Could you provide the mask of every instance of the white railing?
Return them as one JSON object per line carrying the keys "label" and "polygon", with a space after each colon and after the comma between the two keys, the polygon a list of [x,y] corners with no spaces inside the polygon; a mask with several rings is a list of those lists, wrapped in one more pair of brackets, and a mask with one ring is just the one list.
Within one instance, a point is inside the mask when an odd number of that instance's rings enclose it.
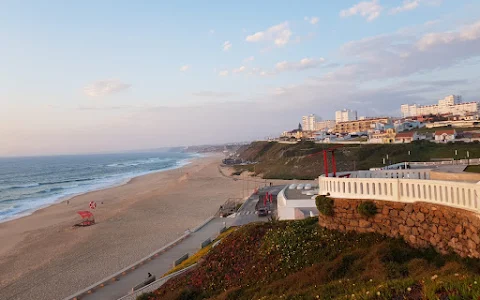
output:
{"label": "white railing", "polygon": [[[396,169],[392,170],[373,170],[369,171],[365,170],[346,172],[338,172],[336,177],[359,178],[396,178],[419,179],[430,179],[430,169]],[[329,173],[329,177],[333,177],[331,173]]]}
{"label": "white railing", "polygon": [[444,205],[479,212],[480,206],[480,184],[430,180],[412,179],[391,179],[369,178],[343,178],[319,177],[320,194],[324,195],[329,194],[334,198],[381,200],[412,203],[417,201]]}
{"label": "white railing", "polygon": [[430,179],[430,169],[414,169],[416,170],[408,169],[396,169],[394,170],[386,170],[364,171],[358,171],[352,174],[351,178],[397,178],[418,179]]}

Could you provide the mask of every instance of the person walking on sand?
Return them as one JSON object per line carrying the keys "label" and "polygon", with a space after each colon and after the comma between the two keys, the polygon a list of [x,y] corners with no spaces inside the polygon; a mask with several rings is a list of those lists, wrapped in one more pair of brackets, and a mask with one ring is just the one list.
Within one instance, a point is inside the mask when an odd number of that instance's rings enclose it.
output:
{"label": "person walking on sand", "polygon": [[148,274],[148,278],[152,277],[152,275],[149,271]]}

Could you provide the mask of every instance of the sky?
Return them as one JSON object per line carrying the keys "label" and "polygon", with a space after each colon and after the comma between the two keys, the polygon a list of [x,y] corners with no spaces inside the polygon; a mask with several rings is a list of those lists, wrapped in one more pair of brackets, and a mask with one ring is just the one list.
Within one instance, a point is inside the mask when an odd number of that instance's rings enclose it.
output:
{"label": "sky", "polygon": [[401,103],[433,104],[449,94],[460,94],[465,101],[480,101],[480,0],[431,0],[253,1],[26,1],[2,0],[0,7],[0,156],[14,156],[110,152],[180,146],[245,141],[279,135],[282,131],[295,128],[303,115],[314,113],[326,120],[334,118],[334,111],[345,108],[356,109],[360,116],[399,116]]}

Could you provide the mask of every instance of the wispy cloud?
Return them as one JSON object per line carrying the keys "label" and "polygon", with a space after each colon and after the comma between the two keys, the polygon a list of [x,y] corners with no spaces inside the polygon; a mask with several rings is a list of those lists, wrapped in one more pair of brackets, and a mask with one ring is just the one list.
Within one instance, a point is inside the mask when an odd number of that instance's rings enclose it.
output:
{"label": "wispy cloud", "polygon": [[245,71],[246,69],[246,67],[245,66],[241,66],[241,67],[234,69],[233,69],[232,73],[241,73]]}
{"label": "wispy cloud", "polygon": [[210,29],[209,32],[210,36],[211,35],[215,34],[215,30],[214,29]]}
{"label": "wispy cloud", "polygon": [[395,7],[390,10],[390,14],[396,14],[407,11],[416,9],[419,5],[420,4],[420,0],[404,0],[402,5],[400,6]]}
{"label": "wispy cloud", "polygon": [[84,87],[83,90],[86,95],[90,97],[98,97],[105,96],[117,93],[126,90],[132,86],[130,84],[124,83],[119,80],[113,79],[107,80],[102,80],[94,82]]}
{"label": "wispy cloud", "polygon": [[382,9],[383,9],[381,5],[379,5],[377,0],[374,0],[370,1],[364,1],[357,4],[347,9],[341,11],[340,14],[341,17],[348,17],[356,15],[360,15],[366,18],[368,22],[369,21],[373,21],[375,19],[380,16]]}
{"label": "wispy cloud", "polygon": [[192,93],[193,96],[202,97],[221,98],[229,97],[233,95],[234,95],[234,93],[226,92],[205,91],[200,91],[198,92]]}
{"label": "wispy cloud", "polygon": [[285,71],[293,71],[291,70],[297,71],[315,68],[321,64],[326,60],[323,58],[314,59],[312,58],[304,58],[297,62],[291,62],[283,61],[276,64],[275,67],[276,71],[280,72]]}
{"label": "wispy cloud", "polygon": [[232,45],[233,44],[229,41],[225,41],[222,46],[223,50],[223,51],[227,51],[231,49]]}
{"label": "wispy cloud", "polygon": [[264,31],[260,31],[246,37],[246,42],[273,42],[276,46],[280,47],[286,45],[289,41],[293,31],[290,30],[288,22],[284,22],[271,27]]}
{"label": "wispy cloud", "polygon": [[480,39],[480,21],[472,24],[464,27],[461,30],[452,32],[452,31],[447,32],[435,33],[430,33],[423,36],[417,43],[417,48],[423,51],[435,46],[440,45],[452,44],[458,42],[472,41]]}
{"label": "wispy cloud", "polygon": [[244,63],[254,61],[255,58],[253,57],[255,56],[251,56],[246,58],[243,60]]}
{"label": "wispy cloud", "polygon": [[313,25],[317,24],[319,22],[319,18],[317,17],[309,17],[305,16],[304,19],[306,21]]}
{"label": "wispy cloud", "polygon": [[228,70],[221,70],[223,71],[219,71],[218,75],[221,76],[228,76],[229,72]]}
{"label": "wispy cloud", "polygon": [[190,65],[184,65],[180,67],[180,71],[183,72],[184,72],[190,69]]}

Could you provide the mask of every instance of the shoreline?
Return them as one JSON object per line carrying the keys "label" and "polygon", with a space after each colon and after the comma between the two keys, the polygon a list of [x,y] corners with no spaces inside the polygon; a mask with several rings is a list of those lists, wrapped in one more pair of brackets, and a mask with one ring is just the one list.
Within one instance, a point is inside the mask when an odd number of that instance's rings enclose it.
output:
{"label": "shoreline", "polygon": [[0,220],[0,224],[30,216],[31,215],[38,211],[63,202],[68,201],[78,196],[85,195],[89,193],[117,187],[122,186],[128,184],[133,180],[140,177],[147,176],[153,174],[175,170],[183,168],[194,162],[194,160],[199,159],[203,157],[208,157],[208,155],[205,155],[194,153],[191,157],[182,159],[177,162],[179,165],[162,169],[144,172],[137,174],[133,175],[133,177],[127,177],[118,180],[121,182],[113,182],[112,184],[77,193],[72,194],[63,196],[59,195],[59,198],[50,203],[45,204],[25,211],[13,216]]}
{"label": "shoreline", "polygon": [[[180,168],[145,175],[132,178],[123,185],[90,192],[70,198],[68,205],[63,201],[38,210],[27,216],[0,223],[0,239],[8,242],[0,244],[0,298],[13,299],[61,299],[78,291],[125,267],[183,235],[185,230],[194,228],[213,215],[228,198],[240,198],[242,194],[242,183],[222,176],[218,170],[222,155],[214,154],[209,156],[194,157],[189,164]],[[79,218],[76,212],[86,208],[91,200],[97,202],[97,207],[94,212],[96,222],[94,226],[79,228],[71,227]]]}

